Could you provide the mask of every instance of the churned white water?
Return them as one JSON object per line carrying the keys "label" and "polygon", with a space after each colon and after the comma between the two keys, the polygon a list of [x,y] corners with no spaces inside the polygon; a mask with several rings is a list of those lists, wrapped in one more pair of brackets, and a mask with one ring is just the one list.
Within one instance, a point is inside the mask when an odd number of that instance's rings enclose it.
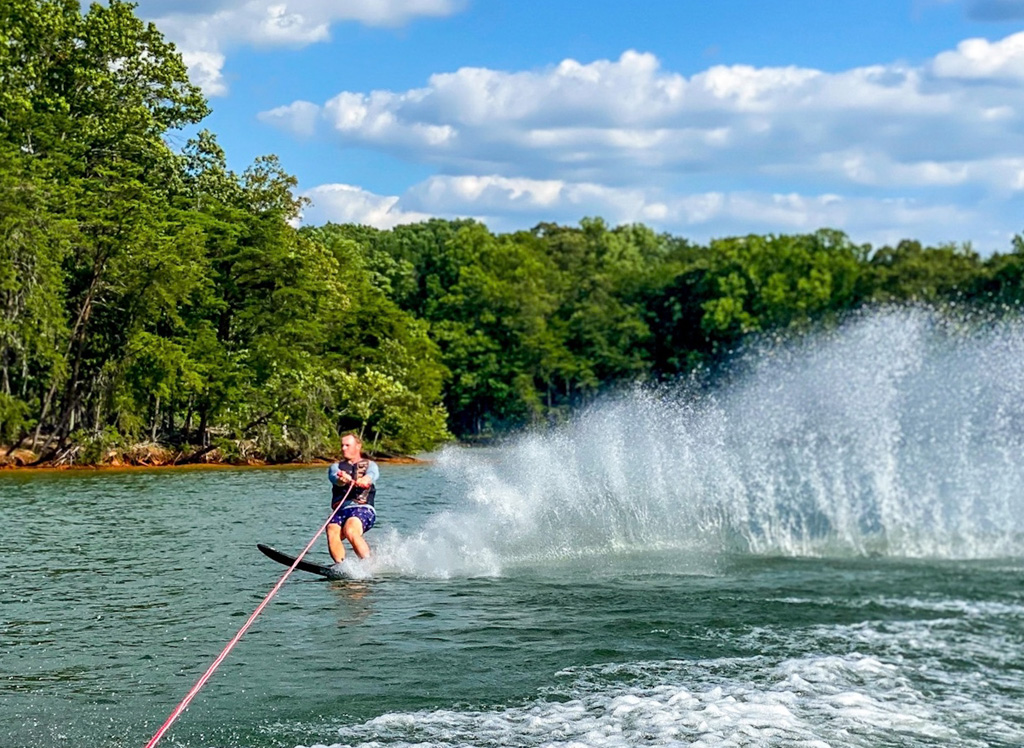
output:
{"label": "churned white water", "polygon": [[[496,746],[559,748],[624,748],[628,746],[798,746],[838,748],[939,745],[973,748],[1024,745],[1024,686],[1018,670],[1024,605],[956,599],[903,597],[830,598],[822,593],[814,597],[775,600],[799,610],[833,607],[867,610],[855,623],[795,625],[765,609],[764,625],[746,625],[746,633],[732,632],[734,645],[756,655],[624,662],[569,667],[556,673],[551,684],[533,700],[489,709],[446,709],[388,713],[362,723],[339,727],[337,742],[316,744],[315,748],[390,746],[394,748]],[[927,611],[938,615],[923,619],[903,618],[899,611]],[[683,631],[649,631],[682,637]]]}
{"label": "churned white water", "polygon": [[673,746],[801,746],[816,747],[910,745],[988,746],[984,734],[1007,744],[1024,739],[1020,718],[1023,711],[1006,699],[997,711],[966,696],[958,697],[953,688],[940,701],[909,679],[901,666],[863,655],[809,655],[773,663],[768,656],[692,662],[674,661],[574,668],[557,674],[570,684],[552,690],[548,696],[524,705],[485,711],[447,709],[428,712],[391,713],[339,731],[339,740],[332,747],[494,746],[507,745],[559,748],[622,748],[640,745]]}

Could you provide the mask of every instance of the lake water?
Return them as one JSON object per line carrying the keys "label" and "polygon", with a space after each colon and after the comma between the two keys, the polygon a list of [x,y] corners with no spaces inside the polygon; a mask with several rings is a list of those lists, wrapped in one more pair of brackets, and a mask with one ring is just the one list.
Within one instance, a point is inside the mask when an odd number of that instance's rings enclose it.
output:
{"label": "lake water", "polygon": [[[423,465],[382,465],[372,562],[348,564],[355,579],[330,583],[296,571],[159,745],[199,748],[354,746],[1019,746],[1024,744],[1024,417],[1024,337],[1015,326],[953,332],[920,313],[894,313],[864,319],[813,345],[754,351],[735,379],[711,393],[636,391],[603,402],[563,429],[486,450],[450,449]],[[324,467],[0,474],[0,748],[144,746],[286,569],[257,552],[257,541],[296,553],[327,517],[328,486]],[[326,559],[322,538],[310,556]]]}

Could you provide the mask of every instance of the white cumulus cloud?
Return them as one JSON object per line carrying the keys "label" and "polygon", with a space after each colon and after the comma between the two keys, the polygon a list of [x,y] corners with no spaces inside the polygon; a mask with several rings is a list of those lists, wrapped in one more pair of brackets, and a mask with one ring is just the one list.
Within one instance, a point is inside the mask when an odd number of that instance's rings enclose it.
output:
{"label": "white cumulus cloud", "polygon": [[430,75],[422,86],[403,90],[341,91],[322,102],[294,102],[262,114],[263,120],[290,132],[317,136],[341,146],[371,150],[434,169],[436,175],[406,189],[389,207],[402,213],[484,217],[498,227],[600,215],[613,222],[642,221],[669,230],[811,230],[826,225],[889,241],[910,236],[935,241],[983,240],[1004,249],[1024,204],[1024,32],[996,40],[970,39],[919,64],[888,62],[835,71],[789,66],[716,65],[688,76],[665,68],[654,54],[629,50],[613,60],[567,60],[539,69],[512,71],[470,67]]}
{"label": "white cumulus cloud", "polygon": [[[970,42],[918,68],[899,64],[868,66],[835,73],[792,67],[716,66],[689,77],[663,70],[654,55],[629,51],[615,61],[601,60],[586,64],[568,60],[540,71],[510,72],[470,67],[431,76],[425,87],[401,91],[341,92],[323,103],[319,123],[339,144],[383,150],[417,162],[436,164],[442,173],[500,173],[506,176],[606,183],[644,183],[672,176],[735,171],[762,177],[787,172],[829,179],[850,176],[821,153],[886,154],[887,159],[941,185],[966,163],[1024,152],[1024,87],[1005,85],[1005,78],[1024,72],[1024,32],[975,51]],[[265,117],[294,130],[278,109]],[[968,180],[984,171],[966,169]]]}
{"label": "white cumulus cloud", "polygon": [[207,96],[224,96],[227,92],[227,86],[222,74],[225,58],[223,54],[217,52],[187,49],[182,51],[182,59],[189,71],[189,76],[193,84],[199,86]]}
{"label": "white cumulus cloud", "polygon": [[942,77],[978,80],[1005,79],[1024,82],[1024,31],[994,42],[981,38],[968,39],[960,43],[955,51],[943,52],[935,58],[933,66],[935,74]]}
{"label": "white cumulus cloud", "polygon": [[175,42],[182,53],[194,82],[209,96],[223,95],[228,89],[222,74],[226,51],[242,45],[300,47],[329,40],[332,25],[345,22],[353,22],[375,27],[399,27],[421,17],[444,17],[459,11],[466,0],[282,0],[268,3],[257,0],[212,0],[206,3],[195,0],[139,0],[137,13],[148,20],[154,21],[168,39]]}

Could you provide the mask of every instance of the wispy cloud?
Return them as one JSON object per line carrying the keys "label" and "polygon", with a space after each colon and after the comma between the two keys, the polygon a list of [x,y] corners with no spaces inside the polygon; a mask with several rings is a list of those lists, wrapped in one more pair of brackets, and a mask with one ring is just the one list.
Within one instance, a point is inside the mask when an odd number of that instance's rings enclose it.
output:
{"label": "wispy cloud", "polygon": [[966,7],[968,17],[982,21],[1008,21],[1024,19],[1024,0],[967,0]]}
{"label": "wispy cloud", "polygon": [[399,224],[419,222],[431,218],[430,214],[404,210],[398,205],[399,197],[377,195],[358,187],[344,184],[326,184],[308,190],[305,194],[312,202],[303,212],[303,221],[315,225],[329,222],[363,224],[383,229],[390,229]]}
{"label": "wispy cloud", "polygon": [[910,238],[940,243],[963,232],[1007,245],[1011,234],[994,231],[985,223],[984,212],[968,210],[953,203],[934,203],[905,198],[844,197],[833,194],[770,193],[745,191],[674,194],[636,188],[616,188],[590,183],[512,179],[499,176],[475,177],[432,177],[411,187],[402,196],[380,196],[350,185],[321,185],[304,193],[313,201],[303,220],[313,225],[329,222],[366,224],[385,229],[434,217],[472,217],[484,222],[495,231],[514,231],[544,220],[572,224],[587,216],[600,216],[614,224],[639,222],[701,241],[715,237],[753,233],[804,233],[824,227],[843,228],[858,240],[880,246]]}
{"label": "wispy cloud", "polygon": [[316,132],[321,111],[320,107],[310,102],[298,100],[288,105],[275,108],[258,114],[257,118],[261,121],[301,137],[310,137]]}

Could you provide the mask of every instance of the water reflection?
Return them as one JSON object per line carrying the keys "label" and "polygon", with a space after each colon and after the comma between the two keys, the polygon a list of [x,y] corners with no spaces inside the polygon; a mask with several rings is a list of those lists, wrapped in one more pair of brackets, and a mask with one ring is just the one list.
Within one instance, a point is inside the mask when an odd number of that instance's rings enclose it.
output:
{"label": "water reflection", "polygon": [[330,583],[331,590],[334,598],[338,603],[339,616],[336,621],[339,628],[351,627],[364,623],[374,611],[371,584],[363,580],[337,580]]}

